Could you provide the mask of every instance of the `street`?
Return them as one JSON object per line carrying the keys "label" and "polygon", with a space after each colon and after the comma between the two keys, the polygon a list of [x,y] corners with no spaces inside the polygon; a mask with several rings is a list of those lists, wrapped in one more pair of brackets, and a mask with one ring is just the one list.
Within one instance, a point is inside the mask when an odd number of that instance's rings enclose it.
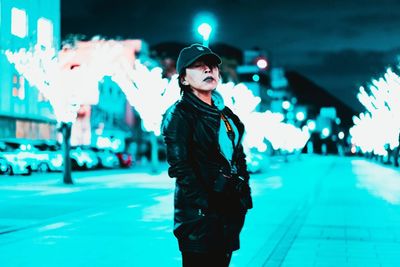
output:
{"label": "street", "polygon": [[[0,263],[1,267],[98,266],[181,266],[180,254],[172,230],[174,180],[169,178],[166,171],[167,165],[162,163],[160,174],[151,174],[148,168],[134,167],[128,170],[97,171],[73,173],[75,185],[63,185],[61,173],[37,174],[29,177],[21,176],[0,176]],[[271,159],[264,173],[252,174],[251,179],[254,207],[248,214],[241,236],[241,249],[233,254],[231,267],[252,266],[400,266],[400,175],[398,170],[363,158],[308,155],[302,155],[287,162],[277,159]]]}

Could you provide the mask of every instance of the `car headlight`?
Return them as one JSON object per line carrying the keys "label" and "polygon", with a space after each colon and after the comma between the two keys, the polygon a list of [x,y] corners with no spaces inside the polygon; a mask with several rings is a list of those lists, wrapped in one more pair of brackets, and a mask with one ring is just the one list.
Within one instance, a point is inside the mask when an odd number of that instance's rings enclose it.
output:
{"label": "car headlight", "polygon": [[56,167],[60,167],[62,164],[63,163],[63,159],[61,155],[57,155],[56,157],[51,160],[52,165]]}

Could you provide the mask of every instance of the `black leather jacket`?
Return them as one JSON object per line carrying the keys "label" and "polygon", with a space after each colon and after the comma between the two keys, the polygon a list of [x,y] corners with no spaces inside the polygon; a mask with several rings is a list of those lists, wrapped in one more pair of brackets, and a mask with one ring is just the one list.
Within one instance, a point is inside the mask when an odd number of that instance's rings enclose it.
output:
{"label": "black leather jacket", "polygon": [[[169,171],[169,177],[176,177],[174,227],[174,233],[178,240],[181,251],[207,252],[217,250],[233,251],[239,248],[239,234],[244,222],[244,217],[248,208],[253,208],[248,184],[249,176],[246,165],[245,156],[241,142],[245,128],[237,116],[227,106],[221,111],[215,107],[207,104],[196,97],[193,93],[185,92],[180,100],[171,107],[164,116],[162,130],[167,150],[167,159],[170,166]],[[234,163],[238,175],[243,179],[248,190],[244,194],[235,194],[235,192],[215,193],[213,189],[216,178],[222,173],[230,175],[231,171],[231,164],[222,154],[219,143],[219,132],[221,116],[221,112],[233,121],[239,132],[239,141],[233,152]]]}

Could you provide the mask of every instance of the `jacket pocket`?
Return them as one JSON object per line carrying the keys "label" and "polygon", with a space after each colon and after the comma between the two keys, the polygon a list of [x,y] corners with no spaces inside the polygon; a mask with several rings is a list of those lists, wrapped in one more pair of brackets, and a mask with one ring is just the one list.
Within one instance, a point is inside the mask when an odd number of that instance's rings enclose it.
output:
{"label": "jacket pocket", "polygon": [[188,239],[193,241],[198,240],[203,240],[207,239],[207,236],[215,234],[216,226],[216,219],[215,215],[211,214],[207,214],[203,209],[199,208],[189,207],[191,208],[186,208],[184,212],[183,211],[180,217],[179,214],[176,214],[175,221],[174,234],[177,238],[182,239]]}

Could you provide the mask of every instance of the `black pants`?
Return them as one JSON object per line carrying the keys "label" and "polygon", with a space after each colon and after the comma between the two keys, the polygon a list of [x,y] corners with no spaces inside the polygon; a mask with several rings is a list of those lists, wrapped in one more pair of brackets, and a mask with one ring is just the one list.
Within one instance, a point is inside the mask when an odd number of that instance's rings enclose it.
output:
{"label": "black pants", "polygon": [[202,253],[186,252],[182,252],[182,266],[185,267],[228,267],[231,259],[232,253],[217,252],[209,253]]}

